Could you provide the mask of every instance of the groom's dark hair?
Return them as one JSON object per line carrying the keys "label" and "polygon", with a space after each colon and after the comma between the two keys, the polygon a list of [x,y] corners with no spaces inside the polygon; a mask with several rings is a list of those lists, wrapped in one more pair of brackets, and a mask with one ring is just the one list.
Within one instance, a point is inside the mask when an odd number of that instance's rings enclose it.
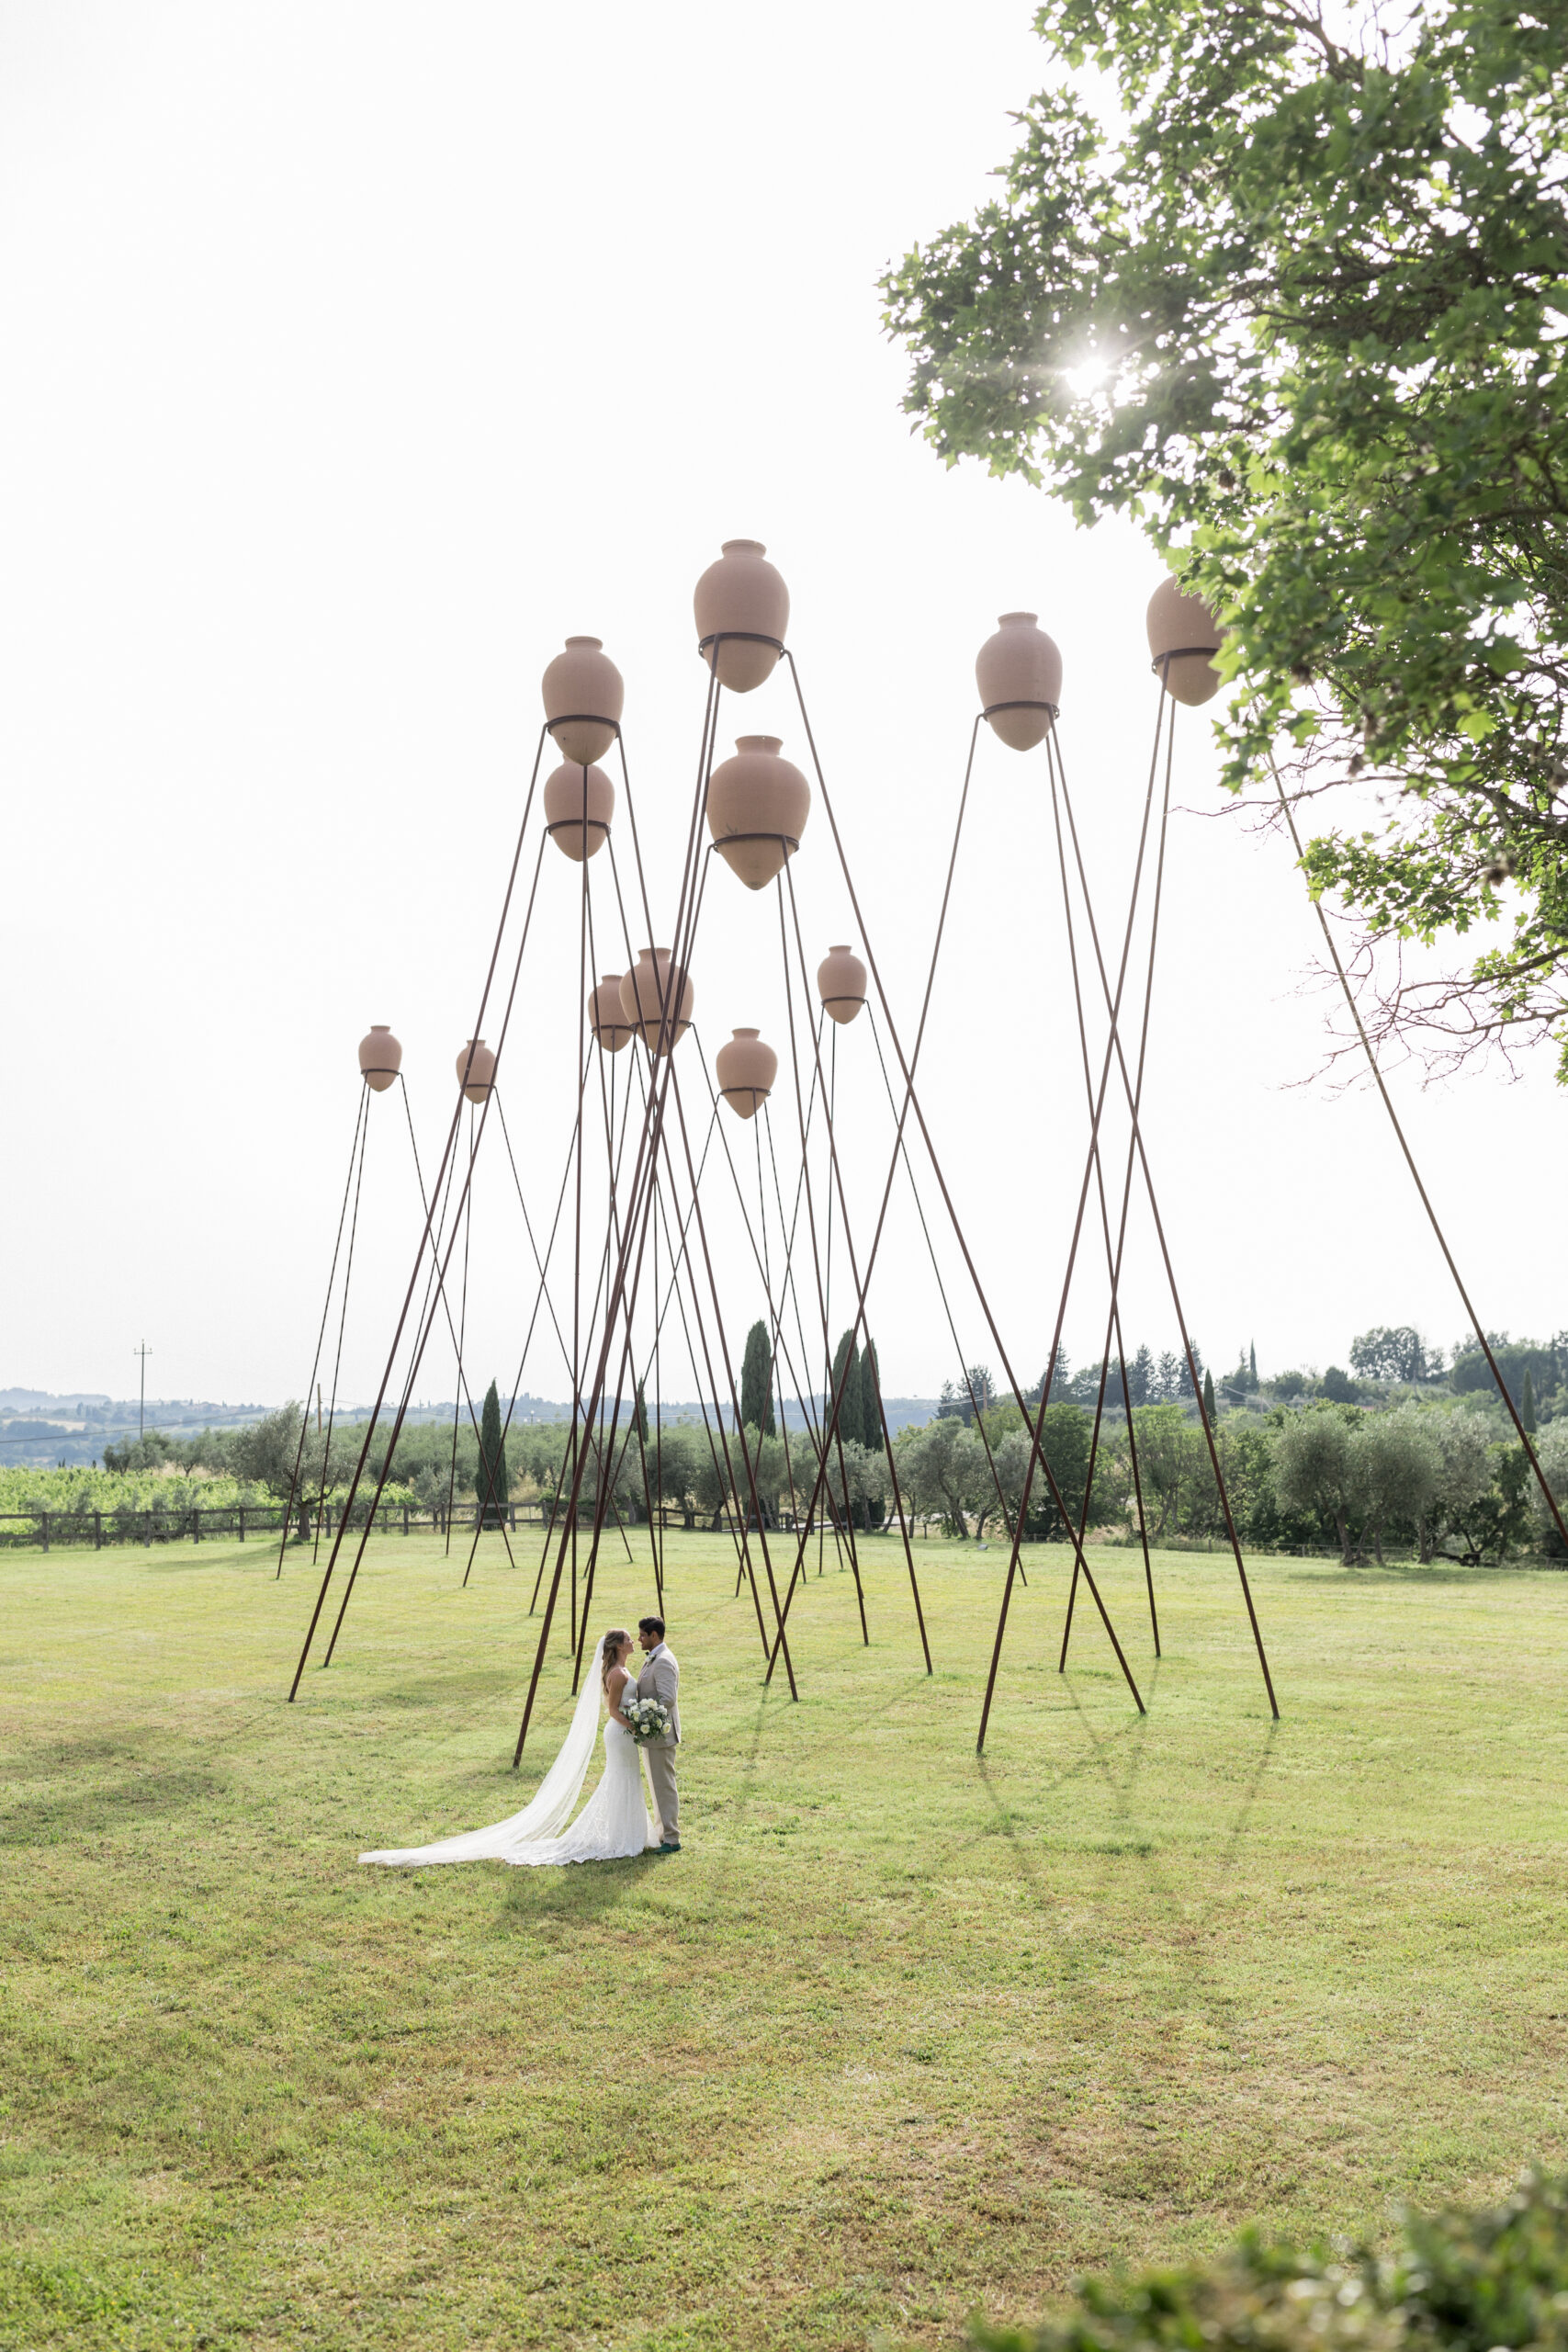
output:
{"label": "groom's dark hair", "polygon": [[654,1633],[660,1640],[665,1634],[665,1623],[661,1617],[651,1615],[638,1620],[639,1631]]}

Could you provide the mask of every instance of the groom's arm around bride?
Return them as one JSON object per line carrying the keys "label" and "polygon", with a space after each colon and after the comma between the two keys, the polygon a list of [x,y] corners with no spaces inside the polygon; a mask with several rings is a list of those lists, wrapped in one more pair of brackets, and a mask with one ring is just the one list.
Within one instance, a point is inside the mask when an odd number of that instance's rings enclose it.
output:
{"label": "groom's arm around bride", "polygon": [[661,1850],[680,1850],[679,1800],[676,1773],[676,1751],[681,1736],[678,1696],[680,1669],[676,1658],[664,1641],[665,1627],[662,1618],[651,1616],[639,1620],[638,1639],[647,1658],[637,1682],[637,1696],[657,1698],[670,1712],[670,1729],[661,1738],[647,1744],[644,1754],[661,1826]]}

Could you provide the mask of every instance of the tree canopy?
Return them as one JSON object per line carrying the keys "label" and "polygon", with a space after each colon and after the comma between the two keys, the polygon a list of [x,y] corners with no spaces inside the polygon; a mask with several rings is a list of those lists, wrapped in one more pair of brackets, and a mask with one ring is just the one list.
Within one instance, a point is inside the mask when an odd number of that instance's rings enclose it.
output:
{"label": "tree canopy", "polygon": [[1237,691],[1221,725],[1228,783],[1238,790],[1281,759],[1292,796],[1355,786],[1344,815],[1305,850],[1314,891],[1336,888],[1372,938],[1429,943],[1506,914],[1512,927],[1446,978],[1387,978],[1368,1006],[1374,1028],[1461,1055],[1483,1043],[1555,1035],[1568,1080],[1568,385],[1562,336],[1568,322],[1568,16],[1561,0],[1427,0],[1398,17],[1366,0],[1329,13],[1305,0],[1046,0],[1034,20],[1055,71],[1017,118],[1023,135],[994,201],[908,254],[884,282],[888,327],[912,355],[906,408],[949,463],[967,455],[1058,492],[1084,523],[1118,510],[1141,518],[1162,554],[1228,626],[1221,661]]}

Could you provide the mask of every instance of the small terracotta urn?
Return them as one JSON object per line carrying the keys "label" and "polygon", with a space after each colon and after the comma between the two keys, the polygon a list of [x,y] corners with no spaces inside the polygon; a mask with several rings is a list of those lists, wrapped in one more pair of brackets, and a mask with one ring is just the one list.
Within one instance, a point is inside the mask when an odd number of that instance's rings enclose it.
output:
{"label": "small terracotta urn", "polygon": [[748,538],[723,542],[721,558],[700,577],[693,598],[701,653],[727,691],[744,694],[762,684],[776,666],[787,628],[789,610],[788,590],[777,569],[766,560],[764,545]]}
{"label": "small terracotta urn", "polygon": [[494,1053],[480,1040],[468,1040],[460,1050],[456,1061],[457,1075],[465,1098],[472,1103],[481,1103],[487,1099],[494,1080],[496,1059]]}
{"label": "small terracotta urn", "polygon": [[719,1092],[730,1109],[743,1120],[750,1120],[769,1096],[777,1075],[778,1057],[761,1039],[756,1028],[738,1028],[715,1058]]}
{"label": "small terracotta urn", "polygon": [[762,735],[738,739],[736,754],[712,771],[707,794],[707,822],[718,852],[746,886],[756,891],[772,880],[797,848],[810,810],[810,786],[802,771],[780,756],[781,739]]}
{"label": "small terracotta urn", "polygon": [[669,1052],[689,1028],[695,995],[691,979],[672,964],[669,948],[639,950],[637,966],[619,981],[622,1012],[634,1026],[651,1053]]}
{"label": "small terracotta urn", "polygon": [[588,1002],[588,1018],[595,1040],[603,1051],[615,1054],[630,1042],[635,1033],[634,1024],[626,1016],[622,1003],[620,975],[604,975],[591,994]]}
{"label": "small terracotta urn", "polygon": [[1037,746],[1050,730],[1059,707],[1063,661],[1055,641],[1037,627],[1037,615],[1025,611],[1001,615],[997,631],[982,647],[976,662],[976,675],[983,712],[998,738],[1011,748],[1024,752]]}
{"label": "small terracotta urn", "polygon": [[818,967],[817,978],[820,1001],[828,1016],[842,1025],[853,1022],[866,1001],[867,967],[848,945],[834,945]]}
{"label": "small terracotta urn", "polygon": [[550,662],[543,675],[542,687],[547,726],[564,759],[580,766],[592,765],[606,753],[615,740],[624,704],[624,682],[618,670],[604,652],[600,639],[579,635],[567,639],[565,650]]}
{"label": "small terracotta urn", "polygon": [[387,1024],[374,1024],[358,1046],[358,1062],[366,1085],[377,1092],[387,1091],[395,1082],[400,1068],[401,1046]]}
{"label": "small terracotta urn", "polygon": [[1168,576],[1156,590],[1147,607],[1146,624],[1152,667],[1174,699],[1188,707],[1201,707],[1216,694],[1224,681],[1209,657],[1219,649],[1224,633],[1201,598],[1183,592],[1174,576]]}
{"label": "small terracotta urn", "polygon": [[543,797],[547,830],[557,847],[576,863],[593,855],[606,840],[615,813],[615,795],[612,779],[599,767],[568,763],[557,768],[546,781]]}

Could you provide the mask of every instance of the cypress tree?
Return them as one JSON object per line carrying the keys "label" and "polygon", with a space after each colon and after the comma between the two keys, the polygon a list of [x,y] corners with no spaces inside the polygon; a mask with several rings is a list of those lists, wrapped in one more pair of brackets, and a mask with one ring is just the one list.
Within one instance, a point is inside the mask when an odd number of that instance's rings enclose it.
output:
{"label": "cypress tree", "polygon": [[497,1385],[493,1379],[485,1396],[481,1416],[479,1454],[476,1476],[476,1488],[483,1527],[501,1526],[510,1492],[502,1433],[502,1423]]}
{"label": "cypress tree", "polygon": [[1203,1375],[1202,1393],[1204,1414],[1211,1427],[1214,1424],[1216,1414],[1215,1394],[1211,1371],[1206,1369]]}
{"label": "cypress tree", "polygon": [[1520,1419],[1526,1433],[1532,1437],[1536,1436],[1538,1428],[1537,1411],[1531,1371],[1527,1364],[1524,1374],[1520,1403]]}
{"label": "cypress tree", "polygon": [[1248,1359],[1249,1370],[1253,1389],[1258,1387],[1258,1376],[1255,1341],[1249,1343]]}
{"label": "cypress tree", "polygon": [[869,1336],[861,1361],[861,1401],[862,1442],[869,1451],[880,1450],[885,1441],[885,1425],[880,1402],[879,1363],[874,1345]]}
{"label": "cypress tree", "polygon": [[764,1436],[773,1435],[775,1427],[773,1396],[773,1358],[765,1323],[759,1318],[749,1330],[744,1351],[741,1384],[741,1419],[746,1426],[755,1428]]}
{"label": "cypress tree", "polygon": [[838,1393],[842,1379],[842,1393],[838,1423],[839,1434],[843,1442],[864,1443],[859,1357],[854,1343],[854,1332],[852,1327],[842,1335],[834,1354],[828,1408],[830,1416],[832,1396]]}
{"label": "cypress tree", "polygon": [[643,1383],[638,1380],[636,1390],[635,1413],[636,1433],[641,1445],[646,1448],[649,1436],[649,1427],[645,1397]]}

